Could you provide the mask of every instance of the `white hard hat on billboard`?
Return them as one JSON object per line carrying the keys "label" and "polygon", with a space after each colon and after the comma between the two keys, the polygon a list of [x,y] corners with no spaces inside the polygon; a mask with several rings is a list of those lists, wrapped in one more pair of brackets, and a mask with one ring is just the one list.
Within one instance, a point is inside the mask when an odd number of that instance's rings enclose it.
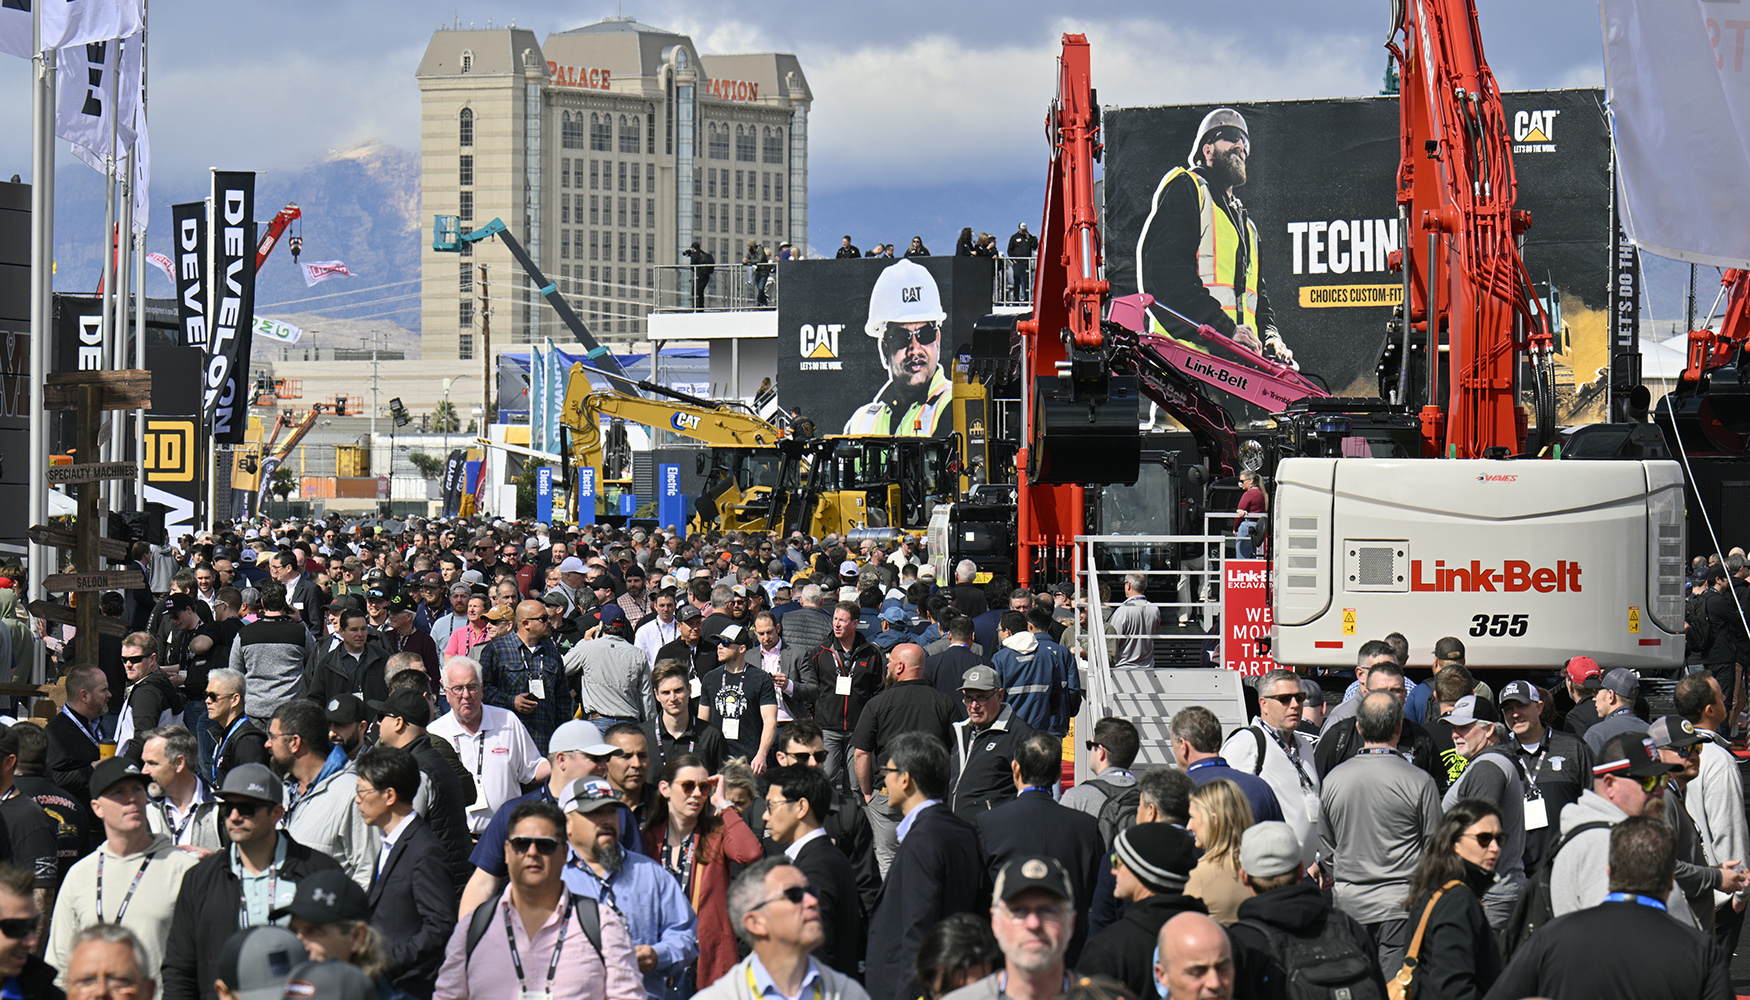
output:
{"label": "white hard hat on billboard", "polygon": [[946,319],[935,280],[925,268],[910,260],[902,259],[881,271],[871,293],[866,335],[875,338],[881,337],[888,323],[941,322]]}
{"label": "white hard hat on billboard", "polygon": [[1249,144],[1249,131],[1242,114],[1230,108],[1217,108],[1206,115],[1196,133],[1188,157],[1188,166],[1199,166],[1199,154],[1209,133],[1219,128],[1226,127],[1236,128],[1246,136]]}

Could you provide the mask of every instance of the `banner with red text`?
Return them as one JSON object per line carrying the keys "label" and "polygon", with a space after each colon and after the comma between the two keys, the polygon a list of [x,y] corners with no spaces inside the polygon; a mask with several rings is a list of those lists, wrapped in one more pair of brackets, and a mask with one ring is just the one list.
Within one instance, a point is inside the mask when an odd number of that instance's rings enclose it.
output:
{"label": "banner with red text", "polygon": [[1231,559],[1224,562],[1222,610],[1222,667],[1248,676],[1260,676],[1277,666],[1268,653],[1260,648],[1259,640],[1268,637],[1272,622],[1268,596],[1268,561],[1259,559],[1247,560]]}

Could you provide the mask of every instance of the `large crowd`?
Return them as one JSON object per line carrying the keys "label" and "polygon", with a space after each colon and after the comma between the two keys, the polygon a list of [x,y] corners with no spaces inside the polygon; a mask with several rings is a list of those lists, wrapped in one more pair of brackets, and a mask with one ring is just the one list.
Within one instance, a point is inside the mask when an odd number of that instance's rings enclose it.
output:
{"label": "large crowd", "polygon": [[[1730,735],[1746,643],[1725,616],[1744,559],[1698,569],[1692,601],[1692,659],[1666,716],[1652,714],[1636,674],[1575,656],[1545,680],[1488,685],[1467,669],[1461,640],[1441,638],[1432,664],[1411,664],[1401,634],[1364,644],[1347,688],[1277,669],[1251,683],[1247,726],[1227,730],[1211,707],[1187,706],[1168,719],[1097,718],[1075,731],[1089,776],[1072,784],[1064,767],[1081,698],[1090,609],[1065,586],[1034,594],[963,561],[942,581],[915,543],[477,522],[410,522],[394,532],[288,519],[132,547],[146,587],[102,596],[105,635],[24,622],[0,587],[0,636],[17,665],[45,646],[62,705],[0,730],[0,997],[544,997],[592,1000],[1045,1000],[1050,997],[1285,998],[1725,997],[1750,887],[1744,797]],[[1115,663],[1140,656],[1157,621],[1136,577],[1119,603],[1093,595]],[[1145,734],[1171,744],[1172,766],[1137,767]]]}

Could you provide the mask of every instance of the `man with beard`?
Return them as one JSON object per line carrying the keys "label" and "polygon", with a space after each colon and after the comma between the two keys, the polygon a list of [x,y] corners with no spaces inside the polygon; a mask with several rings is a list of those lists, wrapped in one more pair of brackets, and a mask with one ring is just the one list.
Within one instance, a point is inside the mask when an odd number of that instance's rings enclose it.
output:
{"label": "man with beard", "polygon": [[343,748],[349,760],[356,760],[364,746],[370,723],[364,702],[356,694],[340,693],[330,699],[326,706],[330,744]]}
{"label": "man with beard", "polygon": [[951,401],[951,385],[940,363],[942,325],[947,319],[935,280],[925,268],[911,260],[902,260],[884,269],[873,286],[865,334],[879,342],[881,362],[890,377],[870,403],[854,411],[844,427],[844,434],[921,436],[934,437]]}
{"label": "man with beard", "polygon": [[1281,338],[1259,272],[1258,232],[1233,190],[1246,184],[1250,141],[1245,120],[1236,110],[1220,108],[1208,113],[1199,127],[1186,166],[1168,171],[1158,186],[1136,248],[1138,291],[1153,295],[1159,307],[1150,307],[1151,330],[1185,340],[1195,340],[1195,325],[1204,324],[1254,350],[1267,352],[1284,364],[1293,364],[1293,355]]}
{"label": "man with beard", "polygon": [[620,799],[614,785],[598,776],[574,780],[559,802],[567,820],[567,836],[574,855],[563,871],[563,883],[574,893],[614,907],[624,916],[647,992],[653,999],[663,997],[668,974],[698,956],[696,918],[679,883],[657,862],[642,855],[625,852],[619,841],[621,812],[612,806]]}

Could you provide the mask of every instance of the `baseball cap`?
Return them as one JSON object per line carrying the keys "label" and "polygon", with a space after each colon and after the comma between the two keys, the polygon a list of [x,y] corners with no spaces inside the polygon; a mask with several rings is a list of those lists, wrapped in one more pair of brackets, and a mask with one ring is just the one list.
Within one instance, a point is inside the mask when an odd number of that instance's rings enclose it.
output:
{"label": "baseball cap", "polygon": [[842,602],[855,602],[858,597],[858,592],[856,587],[852,586],[844,586],[838,589],[838,599]]}
{"label": "baseball cap", "polygon": [[544,605],[550,607],[565,608],[569,608],[570,603],[565,596],[557,591],[551,591],[542,595],[540,599]]}
{"label": "baseball cap", "polygon": [[1067,873],[1060,862],[1053,858],[1041,856],[1012,859],[1001,867],[997,875],[993,897],[1005,902],[1027,891],[1037,889],[1047,891],[1067,901],[1074,902],[1074,896]]}
{"label": "baseball cap", "polygon": [[342,693],[329,700],[326,706],[327,720],[332,723],[347,724],[357,723],[366,719],[365,702],[354,693]]}
{"label": "baseball cap", "polygon": [[470,585],[485,584],[484,576],[477,570],[469,569],[462,572],[459,577],[460,581]]}
{"label": "baseball cap", "polygon": [[163,601],[161,610],[166,615],[179,613],[193,608],[193,600],[188,594],[175,593],[167,596]]}
{"label": "baseball cap", "polygon": [[607,625],[625,618],[624,612],[617,603],[609,603],[596,607],[595,612],[600,624]]}
{"label": "baseball cap", "polygon": [[149,784],[151,779],[142,772],[139,762],[132,758],[118,755],[102,760],[93,769],[89,785],[89,791],[92,798],[101,797],[106,790],[120,782],[128,780],[137,780],[143,785]]}
{"label": "baseball cap", "polygon": [[1588,686],[1588,681],[1599,677],[1602,672],[1599,666],[1593,658],[1584,655],[1574,657],[1568,662],[1565,668],[1565,673],[1568,680],[1576,685],[1584,687]]}
{"label": "baseball cap", "polygon": [[1502,688],[1497,698],[1497,703],[1503,705],[1513,702],[1517,702],[1529,704],[1541,704],[1541,699],[1535,686],[1524,680],[1517,680],[1509,683]]}
{"label": "baseball cap", "polygon": [[1608,690],[1624,698],[1632,698],[1637,694],[1640,684],[1640,676],[1631,669],[1618,667],[1604,673],[1596,687],[1601,689]]}
{"label": "baseball cap", "polygon": [[296,916],[313,924],[326,924],[344,920],[367,920],[371,914],[366,891],[341,869],[324,869],[309,874],[298,883],[293,901],[285,906],[273,909],[269,914],[270,920],[278,920],[288,915]]}
{"label": "baseball cap", "polygon": [[1290,824],[1280,821],[1268,821],[1255,824],[1243,831],[1240,852],[1240,864],[1247,875],[1258,878],[1271,878],[1295,871],[1302,859],[1302,847]]}
{"label": "baseball cap", "polygon": [[576,812],[587,813],[609,805],[617,805],[620,801],[612,785],[601,777],[589,777],[575,780],[568,786],[558,803],[562,812]]}
{"label": "baseball cap", "polygon": [[960,689],[964,691],[990,691],[998,689],[1001,685],[1000,676],[993,667],[986,665],[977,665],[968,669],[963,675]]}
{"label": "baseball cap", "polygon": [[880,616],[881,620],[893,624],[900,624],[906,622],[907,616],[902,607],[886,607],[881,611]]}
{"label": "baseball cap", "polygon": [[702,613],[697,607],[690,603],[682,602],[677,611],[676,616],[678,621],[688,621],[701,618]]}
{"label": "baseball cap", "polygon": [[1600,759],[1593,767],[1593,776],[1609,775],[1634,777],[1638,778],[1665,775],[1681,769],[1679,765],[1667,764],[1657,759],[1651,737],[1628,733],[1621,736],[1620,740],[1606,740],[1606,747],[1612,742],[1619,742],[1623,751],[1620,757],[1613,759]]}
{"label": "baseball cap", "polygon": [[221,798],[242,797],[279,805],[283,803],[283,784],[266,765],[252,763],[235,766],[225,777],[219,792]]}
{"label": "baseball cap", "polygon": [[1476,695],[1465,695],[1457,700],[1452,710],[1442,716],[1441,720],[1455,726],[1469,725],[1478,721],[1480,717],[1477,713],[1478,699]]}
{"label": "baseball cap", "polygon": [[512,611],[509,606],[496,604],[484,614],[485,619],[496,622],[506,620],[512,617]]}
{"label": "baseball cap", "polygon": [[736,584],[731,587],[732,596],[746,598],[749,594],[748,588],[744,585],[740,584]]}
{"label": "baseball cap", "polygon": [[1143,883],[1157,892],[1183,892],[1190,873],[1197,863],[1194,837],[1185,830],[1167,823],[1156,822],[1133,825],[1114,839],[1113,853]]}
{"label": "baseball cap", "polygon": [[294,967],[307,961],[308,954],[301,942],[293,932],[283,927],[264,924],[248,927],[230,936],[219,954],[217,975],[240,1000],[282,1000],[285,983]]}
{"label": "baseball cap", "polygon": [[472,590],[469,584],[459,581],[449,586],[448,594],[454,595],[459,594],[466,595],[470,594]]}
{"label": "baseball cap", "polygon": [[1692,723],[1678,715],[1667,715],[1655,720],[1649,728],[1649,737],[1655,749],[1684,749],[1696,746],[1706,742],[1706,738],[1698,733]]}
{"label": "baseball cap", "polygon": [[745,631],[739,624],[730,623],[721,627],[710,639],[741,645],[746,645]]}
{"label": "baseball cap", "polygon": [[344,594],[335,597],[326,607],[324,611],[336,613],[343,610],[356,611],[362,613],[364,609],[363,602],[357,595],[349,594]]}
{"label": "baseball cap", "polygon": [[925,582],[934,582],[937,578],[937,572],[933,564],[925,564],[918,569],[918,580]]}
{"label": "baseball cap", "polygon": [[441,573],[435,572],[429,572],[419,579],[419,585],[425,586],[438,587],[442,587],[442,577]]}
{"label": "baseball cap", "polygon": [[369,707],[380,715],[397,717],[418,726],[427,726],[431,719],[430,705],[425,696],[418,691],[407,689],[393,691],[386,699],[380,701],[374,700],[368,702]]}
{"label": "baseball cap", "polygon": [[847,559],[841,562],[838,568],[838,574],[842,577],[855,577],[859,575],[859,570],[858,565],[855,561]]}
{"label": "baseball cap", "polygon": [[549,755],[564,752],[583,753],[590,756],[605,757],[620,753],[619,748],[602,740],[599,730],[592,721],[574,719],[561,724],[549,739]]}
{"label": "baseball cap", "polygon": [[377,991],[363,971],[350,963],[335,961],[306,962],[293,969],[283,988],[283,1000],[370,1000],[377,995]]}
{"label": "baseball cap", "polygon": [[405,593],[397,593],[389,599],[389,614],[412,613],[415,609],[415,600]]}
{"label": "baseball cap", "polygon": [[627,579],[634,578],[647,579],[647,575],[644,569],[634,562],[626,567],[622,572],[622,578]]}
{"label": "baseball cap", "polygon": [[571,555],[564,558],[559,565],[559,571],[562,574],[573,573],[585,573],[585,565],[581,559],[575,555]]}

